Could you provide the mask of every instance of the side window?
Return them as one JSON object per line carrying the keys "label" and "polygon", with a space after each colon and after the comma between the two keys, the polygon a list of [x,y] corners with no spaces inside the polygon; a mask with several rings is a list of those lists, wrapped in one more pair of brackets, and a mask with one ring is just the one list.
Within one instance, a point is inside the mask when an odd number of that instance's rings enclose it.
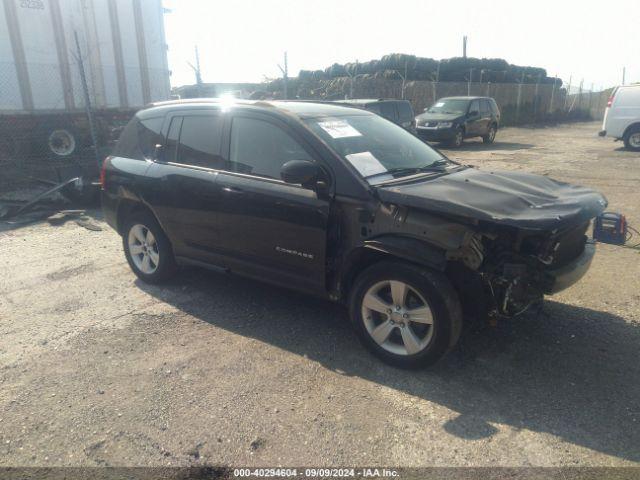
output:
{"label": "side window", "polygon": [[214,168],[220,168],[225,164],[220,155],[220,150],[222,127],[222,117],[215,115],[201,115],[197,116],[185,116],[182,121],[176,158],[176,162],[181,164]]}
{"label": "side window", "polygon": [[137,134],[139,121],[135,116],[127,125],[122,132],[118,141],[113,151],[113,155],[126,158],[143,160],[138,144]]}
{"label": "side window", "polygon": [[142,120],[139,122],[137,132],[139,148],[144,158],[148,158],[150,159],[154,157],[156,145],[162,143],[162,138],[161,131],[164,117],[156,117]]}
{"label": "side window", "polygon": [[230,170],[243,173],[270,178],[280,179],[280,171],[283,164],[292,160],[305,160],[312,161],[312,159],[302,146],[281,128],[267,121],[242,117],[235,117],[232,124],[230,152]]}
{"label": "side window", "polygon": [[489,114],[491,111],[488,100],[481,100],[480,103],[480,113],[483,114]]}
{"label": "side window", "polygon": [[394,103],[390,102],[384,102],[382,103],[381,104],[381,112],[382,116],[394,122],[398,122],[396,108]]}
{"label": "side window", "polygon": [[182,117],[174,117],[171,122],[167,136],[167,139],[165,143],[163,158],[164,162],[176,162],[176,157],[179,137],[183,119]]}
{"label": "side window", "polygon": [[469,113],[474,112],[478,112],[480,111],[480,107],[479,102],[478,100],[473,100],[469,108]]}
{"label": "side window", "polygon": [[494,114],[498,114],[499,112],[499,110],[495,101],[494,100],[490,100],[489,103],[491,109]]}
{"label": "side window", "polygon": [[368,110],[379,115],[382,115],[382,112],[380,108],[380,104],[376,103],[371,103],[373,104],[367,104],[366,106],[366,110]]}
{"label": "side window", "polygon": [[413,120],[414,114],[410,103],[406,102],[399,102],[397,105],[399,114],[400,122],[409,122]]}

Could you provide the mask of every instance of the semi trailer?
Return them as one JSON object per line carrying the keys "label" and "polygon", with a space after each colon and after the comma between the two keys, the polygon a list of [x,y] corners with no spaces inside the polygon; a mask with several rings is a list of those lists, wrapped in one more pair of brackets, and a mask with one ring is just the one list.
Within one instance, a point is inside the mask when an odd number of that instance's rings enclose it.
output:
{"label": "semi trailer", "polygon": [[87,154],[87,147],[104,147],[138,109],[149,103],[168,99],[170,95],[170,76],[164,27],[164,12],[161,0],[0,0],[0,162],[4,159],[16,163],[34,161],[44,163]]}

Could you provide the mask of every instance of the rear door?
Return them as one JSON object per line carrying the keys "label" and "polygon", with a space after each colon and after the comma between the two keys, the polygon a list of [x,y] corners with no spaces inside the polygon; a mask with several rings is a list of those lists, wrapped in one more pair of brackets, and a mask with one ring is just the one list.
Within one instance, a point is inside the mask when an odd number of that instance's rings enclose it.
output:
{"label": "rear door", "polygon": [[221,143],[225,117],[217,110],[180,111],[169,115],[165,123],[165,138],[161,153],[148,173],[155,185],[153,198],[150,199],[158,218],[171,241],[176,255],[207,261],[209,249],[216,245],[218,233],[216,218],[216,203],[219,198],[219,189],[216,185],[217,169],[224,165],[221,153]]}
{"label": "rear door", "polygon": [[314,153],[302,137],[276,118],[255,112],[235,112],[232,117],[228,144],[225,148],[227,162],[224,172],[219,173],[217,181],[221,194],[218,210],[219,235],[218,252],[226,257],[225,264],[246,274],[263,278],[267,277],[271,281],[312,291],[325,291],[325,260],[328,216],[330,203],[328,197],[308,188],[284,183],[280,178],[281,165],[292,160],[316,161]]}
{"label": "rear door", "polygon": [[492,113],[491,106],[489,100],[485,99],[480,99],[480,119],[479,126],[481,135],[486,135],[489,129],[492,122]]}
{"label": "rear door", "polygon": [[466,130],[467,136],[476,136],[482,134],[482,121],[480,111],[480,102],[477,98],[470,103],[468,110],[467,117],[467,126]]}

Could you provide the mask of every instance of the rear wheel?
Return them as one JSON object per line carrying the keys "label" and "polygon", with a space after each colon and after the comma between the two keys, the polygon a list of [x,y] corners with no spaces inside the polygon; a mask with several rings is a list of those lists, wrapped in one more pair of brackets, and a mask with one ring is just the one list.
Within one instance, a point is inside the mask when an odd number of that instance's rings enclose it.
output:
{"label": "rear wheel", "polygon": [[123,245],[126,258],[131,268],[138,277],[148,283],[159,283],[173,276],[177,268],[170,242],[153,216],[145,212],[133,214],[125,223],[123,231]]}
{"label": "rear wheel", "polygon": [[416,368],[429,365],[437,361],[457,342],[462,326],[461,306],[456,293],[446,278],[441,274],[400,262],[381,262],[370,267],[359,276],[352,290],[350,301],[350,314],[361,341],[373,353],[387,363],[404,368]]}
{"label": "rear wheel", "polygon": [[625,133],[624,138],[624,143],[626,148],[630,150],[636,151],[640,151],[640,124],[632,127]]}
{"label": "rear wheel", "polygon": [[491,125],[486,135],[482,136],[483,143],[488,144],[490,144],[494,142],[496,135],[497,131],[497,127],[495,125]]}

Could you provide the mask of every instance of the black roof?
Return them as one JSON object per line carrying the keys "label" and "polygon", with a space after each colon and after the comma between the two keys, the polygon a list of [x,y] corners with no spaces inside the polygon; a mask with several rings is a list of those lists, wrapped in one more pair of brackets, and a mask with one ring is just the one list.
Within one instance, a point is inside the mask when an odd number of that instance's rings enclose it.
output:
{"label": "black roof", "polygon": [[490,97],[482,96],[453,96],[449,97],[443,97],[438,99],[437,101],[448,100],[448,99],[465,100],[470,100],[468,101],[479,99],[485,99],[494,100]]}
{"label": "black roof", "polygon": [[285,101],[281,100],[275,101],[230,99],[220,98],[201,98],[197,99],[189,99],[152,103],[138,114],[143,117],[159,111],[186,108],[195,108],[215,106],[223,108],[245,107],[249,109],[272,111],[287,115],[292,115],[301,118],[308,118],[334,116],[359,115],[373,115],[366,111],[352,108],[347,105],[342,106],[335,103],[304,101]]}
{"label": "black roof", "polygon": [[375,103],[388,102],[408,102],[408,100],[399,99],[383,98],[376,99],[368,98],[370,99],[364,98],[366,99],[355,99],[335,100],[332,102],[337,103],[342,103],[352,105],[363,105]]}

